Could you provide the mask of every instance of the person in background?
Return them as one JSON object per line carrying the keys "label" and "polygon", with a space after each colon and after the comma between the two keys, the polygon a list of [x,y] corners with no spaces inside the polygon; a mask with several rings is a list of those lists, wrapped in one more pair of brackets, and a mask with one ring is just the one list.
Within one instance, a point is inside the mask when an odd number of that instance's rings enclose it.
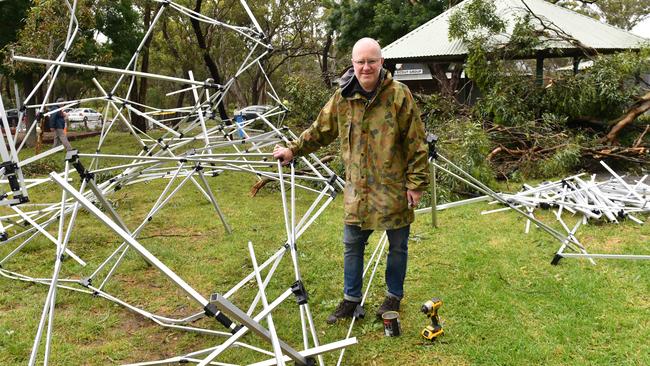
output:
{"label": "person in background", "polygon": [[[55,147],[62,144],[68,151],[73,149],[67,138],[65,130],[65,126],[67,115],[63,110],[60,110],[50,115],[50,126],[54,133],[54,138],[53,147]],[[61,103],[55,109],[63,107],[64,98],[58,98],[56,103]]]}

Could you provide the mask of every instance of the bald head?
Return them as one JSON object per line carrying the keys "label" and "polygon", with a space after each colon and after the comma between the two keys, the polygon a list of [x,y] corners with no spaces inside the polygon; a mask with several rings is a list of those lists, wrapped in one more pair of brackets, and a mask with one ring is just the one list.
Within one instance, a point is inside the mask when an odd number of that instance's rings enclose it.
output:
{"label": "bald head", "polygon": [[352,52],[352,61],[355,75],[363,89],[369,92],[375,89],[378,83],[379,78],[382,66],[384,61],[381,52],[381,48],[378,42],[371,38],[362,38],[355,43]]}
{"label": "bald head", "polygon": [[368,53],[372,54],[375,58],[382,58],[381,48],[378,42],[374,39],[366,37],[367,38],[362,38],[357,41],[353,47],[352,54],[352,59],[358,59],[354,57],[361,53]]}

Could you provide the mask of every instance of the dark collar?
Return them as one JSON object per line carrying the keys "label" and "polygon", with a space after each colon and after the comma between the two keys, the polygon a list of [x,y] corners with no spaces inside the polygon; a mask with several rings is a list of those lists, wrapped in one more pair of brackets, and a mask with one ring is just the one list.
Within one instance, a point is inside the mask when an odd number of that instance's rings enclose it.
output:
{"label": "dark collar", "polygon": [[340,79],[339,83],[342,90],[341,91],[342,96],[348,98],[352,97],[356,93],[358,93],[367,99],[371,100],[377,92],[385,77],[386,71],[383,69],[381,70],[379,80],[374,90],[370,92],[365,91],[358,81],[354,73],[354,71],[351,67]]}
{"label": "dark collar", "polygon": [[363,88],[355,77],[350,93],[350,95],[355,95],[353,94],[357,93],[361,94],[364,97],[369,100],[371,100],[374,95],[375,95],[378,88],[377,85],[372,91],[368,92]]}

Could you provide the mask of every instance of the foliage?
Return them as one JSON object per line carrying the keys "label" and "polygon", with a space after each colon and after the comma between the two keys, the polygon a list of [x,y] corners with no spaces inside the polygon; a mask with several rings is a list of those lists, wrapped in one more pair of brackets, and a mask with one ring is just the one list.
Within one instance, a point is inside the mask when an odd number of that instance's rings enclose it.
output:
{"label": "foliage", "polygon": [[597,4],[607,23],[617,26],[622,29],[629,30],[633,28],[638,24],[649,17],[650,17],[650,3],[645,1],[629,0],[600,0]]}
{"label": "foliage", "polygon": [[[306,69],[313,73],[317,65],[315,61],[321,50],[321,43],[324,36],[324,30],[321,26],[320,2],[308,0],[298,0],[282,1],[267,0],[263,1],[248,2],[252,11],[256,17],[267,39],[271,41],[274,48],[260,59],[261,65],[272,82],[282,78],[285,73],[289,74]],[[239,79],[233,91],[237,96],[237,103],[241,106],[253,104],[265,104],[268,99],[266,94],[267,88],[264,75],[258,67],[251,67]],[[233,40],[232,35],[226,32],[215,32],[213,42],[218,45],[227,47],[220,62],[227,71],[226,75],[230,76],[235,74],[243,59],[238,58],[246,45],[240,40]],[[242,22],[251,26],[248,16],[242,13],[245,18]],[[231,56],[237,54],[237,59]]]}
{"label": "foliage", "polygon": [[549,157],[540,161],[539,165],[541,172],[537,174],[530,172],[526,175],[536,177],[568,176],[574,172],[581,162],[581,152],[580,145],[576,143],[571,143],[561,149],[557,149],[555,153]]}
{"label": "foliage", "polygon": [[527,13],[522,17],[518,17],[513,28],[513,30],[503,52],[510,58],[523,58],[528,57],[539,47],[543,44],[541,32],[537,30],[531,21],[532,18],[531,14]]}
{"label": "foliage", "polygon": [[285,91],[288,101],[287,105],[290,111],[287,123],[291,128],[295,127],[298,131],[307,127],[314,121],[329,98],[334,91],[323,86],[321,81],[313,77],[295,75],[287,77],[284,83]]}
{"label": "foliage", "polygon": [[[313,75],[296,75],[288,76],[284,82],[284,94],[287,98],[286,104],[289,109],[288,119],[284,122],[294,133],[298,135],[305,129],[314,122],[322,108],[333,93],[335,89],[326,88],[318,77]],[[341,177],[345,177],[345,171],[343,163],[339,153],[340,147],[340,141],[337,139],[329,145],[320,149],[318,155],[329,160],[328,165],[334,173]]]}
{"label": "foliage", "polygon": [[[42,0],[37,0],[32,2],[31,6],[27,12],[23,27],[17,33],[16,41],[6,46],[19,55],[49,59],[53,59],[64,50],[70,20],[66,7],[62,7],[58,1]],[[107,63],[109,55],[102,51],[101,46],[94,40],[95,26],[93,11],[88,2],[82,1],[77,3],[76,16],[79,26],[75,39],[67,53],[66,61],[96,64]],[[54,87],[54,95],[64,96],[70,99],[75,99],[92,85],[91,79],[93,75],[69,68],[61,68],[57,82]],[[4,65],[13,77],[38,75],[42,73],[43,67],[32,63],[14,62],[7,57],[4,61]],[[72,31],[77,28],[73,26]]]}
{"label": "foliage", "polygon": [[600,20],[604,20],[607,23],[616,26],[625,30],[630,30],[645,19],[650,18],[650,5],[647,1],[631,0],[609,0],[587,1],[565,0],[550,1],[557,4]]}
{"label": "foliage", "polygon": [[109,50],[112,57],[109,65],[115,67],[126,67],[132,56],[135,52],[144,34],[143,31],[140,16],[134,7],[132,0],[121,0],[117,1],[101,0],[96,3],[95,13],[96,25],[97,30],[107,37],[107,42],[104,46]]}
{"label": "foliage", "polygon": [[[0,19],[3,19],[0,23],[0,60],[3,60],[6,56],[6,51],[5,46],[14,42],[17,40],[18,32],[25,22],[25,16],[29,8],[30,4],[29,0],[0,1]],[[5,65],[0,64],[0,73],[6,73],[7,69]]]}
{"label": "foliage", "polygon": [[[76,16],[80,23],[80,30],[67,57],[67,61],[118,67],[125,67],[144,35],[143,12],[152,2],[148,0],[78,1]],[[316,63],[301,61],[307,58],[315,61],[320,51],[324,28],[319,2],[300,0],[278,2],[268,1],[248,2],[264,33],[274,46],[266,56],[259,46],[252,59],[261,56],[260,61],[270,79],[277,82],[278,76],[292,69],[301,72]],[[187,71],[193,70],[195,78],[202,80],[212,77],[206,68],[202,52],[198,49],[195,35],[188,18],[168,7],[152,32],[150,59],[151,72],[187,77]],[[23,4],[27,11],[23,27],[6,22],[14,28],[16,36],[12,38],[10,32],[2,34],[4,43],[14,41],[9,45],[17,54],[52,59],[62,50],[69,20],[67,8],[55,0],[38,0]],[[249,46],[243,36],[226,27],[201,24],[205,36],[207,52],[212,56],[225,81],[236,74]],[[255,64],[239,76],[225,103],[240,106],[267,103],[267,87],[264,75]],[[63,67],[55,89],[55,95],[63,95],[71,99],[79,98],[89,89],[94,89],[90,77],[100,77],[100,83],[112,82],[116,79],[109,75],[97,75]],[[203,2],[202,13],[231,25],[253,26],[249,17],[239,1],[227,0],[219,2]],[[28,63],[14,63],[7,61],[6,65],[14,73],[39,75],[44,67]],[[177,98],[157,99],[167,107],[173,107],[187,97],[186,93]],[[151,81],[149,88],[163,89],[167,84]],[[194,8],[196,1],[179,1],[183,6]],[[162,96],[164,91],[151,92],[151,97]],[[0,10],[9,9],[7,2],[2,2]],[[10,11],[20,14],[16,7],[13,3]]]}
{"label": "foliage", "polygon": [[444,7],[449,1],[433,0],[414,1],[388,0],[344,0],[340,4],[338,9],[329,17],[329,25],[339,33],[338,47],[343,50],[349,50],[360,37],[370,37],[376,39],[381,45],[386,46],[405,34],[428,21],[443,12]]}
{"label": "foliage", "polygon": [[[492,185],[494,181],[494,172],[485,158],[489,151],[491,144],[486,133],[481,127],[479,120],[473,117],[466,108],[460,105],[454,100],[439,94],[425,95],[418,94],[417,97],[425,127],[428,133],[432,133],[438,136],[437,150],[447,158],[462,169],[488,185]],[[440,172],[438,180],[439,186],[439,202],[445,202],[452,201],[458,198],[458,194],[465,194],[474,190],[461,183],[456,179]]]}
{"label": "foliage", "polygon": [[[480,117],[491,119],[495,124],[512,126],[515,125],[520,125],[536,118],[537,109],[533,107],[538,105],[542,91],[534,86],[534,81],[530,78],[523,78],[518,74],[511,74],[497,74],[496,80],[489,88],[481,89],[481,91],[486,90],[484,95],[479,101],[476,106],[475,111]],[[510,72],[514,71],[512,66]]]}
{"label": "foliage", "polygon": [[642,86],[634,81],[640,76],[650,72],[650,61],[646,56],[647,50],[641,53],[629,52],[624,52],[609,56],[602,56],[595,58],[593,66],[584,72],[574,75],[566,75],[554,81],[551,87],[546,89],[542,101],[541,107],[554,113],[559,113],[574,119],[579,117],[590,116],[608,119],[620,116],[643,91]]}
{"label": "foliage", "polygon": [[[650,62],[645,49],[638,53],[627,52],[593,58],[593,66],[577,74],[547,70],[545,81],[535,78],[532,63],[515,59],[534,54],[536,48],[543,47],[544,31],[534,28],[528,15],[516,20],[512,33],[507,39],[502,35],[506,25],[496,16],[494,4],[482,0],[475,0],[466,4],[464,10],[456,12],[450,16],[450,37],[463,40],[469,49],[466,65],[466,73],[480,90],[481,95],[478,101],[471,109],[471,114],[480,121],[489,138],[490,152],[488,157],[500,178],[524,178],[558,176],[585,167],[594,156],[593,150],[602,149],[600,141],[609,127],[609,122],[628,110],[644,92],[639,76],[650,72]],[[630,148],[635,139],[624,133],[619,140]],[[631,154],[643,154],[643,150],[629,150]]]}
{"label": "foliage", "polygon": [[[57,1],[41,0],[36,0],[28,12],[24,27],[18,33],[18,41],[11,46],[16,54],[52,59],[64,49],[66,34],[68,33],[69,19],[67,8],[61,6]],[[71,61],[83,60],[88,63],[96,61],[98,57],[98,48],[93,39],[94,20],[91,9],[83,2],[79,2],[76,17],[79,23],[77,38],[69,51]],[[35,67],[30,64],[18,63],[14,66],[18,70]]]}
{"label": "foliage", "polygon": [[505,30],[505,24],[503,20],[495,14],[496,8],[493,2],[484,0],[475,0],[468,3],[463,8],[458,8],[449,16],[449,39],[462,39],[464,42],[483,41],[490,39],[493,35],[501,33]]}

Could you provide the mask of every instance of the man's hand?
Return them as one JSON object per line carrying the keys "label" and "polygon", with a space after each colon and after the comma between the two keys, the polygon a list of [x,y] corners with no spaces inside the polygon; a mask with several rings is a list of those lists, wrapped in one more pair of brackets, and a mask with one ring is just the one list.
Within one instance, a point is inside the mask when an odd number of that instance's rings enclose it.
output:
{"label": "man's hand", "polygon": [[273,157],[280,160],[283,166],[289,164],[289,162],[293,160],[293,153],[291,149],[287,148],[277,145],[275,145],[274,148],[273,153]]}
{"label": "man's hand", "polygon": [[423,193],[423,191],[421,191],[407,190],[407,198],[409,205],[409,207],[414,208],[418,205],[420,200]]}

